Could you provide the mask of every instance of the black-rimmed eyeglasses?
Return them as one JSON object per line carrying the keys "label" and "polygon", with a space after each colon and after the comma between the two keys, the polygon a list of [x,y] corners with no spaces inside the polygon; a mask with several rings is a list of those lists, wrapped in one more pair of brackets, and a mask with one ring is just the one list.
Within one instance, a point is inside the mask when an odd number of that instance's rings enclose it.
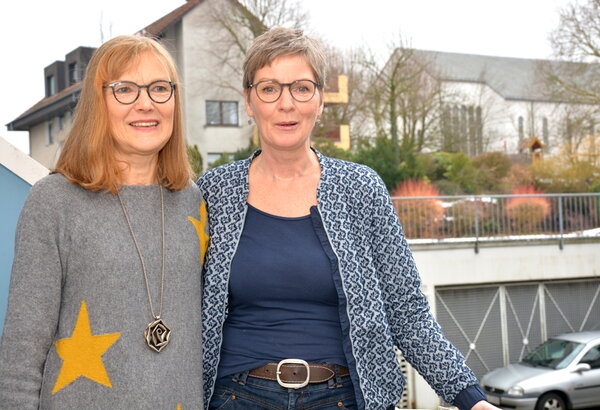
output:
{"label": "black-rimmed eyeglasses", "polygon": [[105,88],[111,88],[114,96],[117,101],[122,104],[132,104],[138,99],[142,88],[146,88],[149,98],[156,103],[162,104],[170,100],[173,94],[176,83],[169,81],[159,80],[146,85],[140,85],[134,82],[128,81],[122,81],[110,83],[103,86]]}
{"label": "black-rimmed eyeglasses", "polygon": [[280,83],[274,80],[263,80],[254,84],[250,84],[247,88],[253,88],[256,92],[257,97],[263,102],[270,103],[277,101],[280,97],[285,86],[288,87],[291,95],[297,102],[306,102],[312,99],[319,84],[311,80],[297,80],[291,83]]}

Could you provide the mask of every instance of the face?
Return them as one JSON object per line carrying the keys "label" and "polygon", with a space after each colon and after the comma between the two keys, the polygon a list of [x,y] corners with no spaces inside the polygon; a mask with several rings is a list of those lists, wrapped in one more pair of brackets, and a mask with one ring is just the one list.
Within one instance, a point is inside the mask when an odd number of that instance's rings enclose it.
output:
{"label": "face", "polygon": [[[116,155],[118,159],[128,162],[139,156],[156,156],[172,136],[175,100],[174,96],[165,103],[156,103],[149,98],[146,88],[140,89],[140,97],[133,103],[128,105],[119,103],[114,97],[112,89],[106,88],[104,92],[110,126],[116,146]],[[131,81],[143,86],[158,80],[171,80],[166,67],[157,57],[150,53],[145,53],[132,63],[129,69],[117,78],[110,79],[110,83],[118,81]]]}
{"label": "face", "polygon": [[[255,119],[261,140],[261,145],[263,149],[291,150],[309,147],[310,143],[309,139],[316,120],[323,112],[323,96],[321,90],[317,89],[312,99],[306,102],[299,102],[293,99],[289,91],[289,87],[284,87],[281,96],[277,101],[270,103],[265,103],[258,98],[254,89],[248,89],[244,91],[247,114]],[[258,70],[254,76],[253,83],[265,80],[275,80],[281,83],[292,83],[293,81],[305,79],[315,81],[315,77],[310,66],[301,55],[277,57],[271,64]]]}

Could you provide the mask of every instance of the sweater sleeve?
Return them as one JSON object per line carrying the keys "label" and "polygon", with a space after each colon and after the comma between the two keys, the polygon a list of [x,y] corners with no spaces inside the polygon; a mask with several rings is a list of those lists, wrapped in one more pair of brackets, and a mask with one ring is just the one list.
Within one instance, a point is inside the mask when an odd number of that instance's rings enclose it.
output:
{"label": "sweater sleeve", "polygon": [[421,291],[421,280],[398,218],[386,188],[380,178],[376,176],[377,186],[368,214],[372,215],[371,228],[373,235],[372,246],[375,263],[382,289],[383,298],[393,337],[397,346],[411,365],[423,376],[428,383],[445,401],[452,403],[458,394],[469,386],[478,384],[476,377],[466,364],[463,355],[445,338],[439,325],[432,315],[427,298]]}
{"label": "sweater sleeve", "polygon": [[479,385],[474,385],[468,387],[459,393],[454,400],[453,404],[461,410],[470,410],[474,405],[480,401],[486,401],[487,399],[484,392]]}
{"label": "sweater sleeve", "polygon": [[15,242],[15,252],[9,291],[8,305],[0,347],[0,401],[2,408],[38,409],[44,365],[56,331],[59,314],[61,294],[62,272],[59,250],[61,220],[58,215],[55,192],[48,184],[48,176],[33,187],[25,203],[18,221]]}

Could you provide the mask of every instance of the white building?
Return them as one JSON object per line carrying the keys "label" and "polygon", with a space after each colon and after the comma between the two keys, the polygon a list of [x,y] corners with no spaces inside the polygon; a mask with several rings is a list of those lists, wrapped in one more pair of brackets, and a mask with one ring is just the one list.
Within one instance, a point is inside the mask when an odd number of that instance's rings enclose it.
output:
{"label": "white building", "polygon": [[[545,80],[548,67],[567,66],[572,63],[560,63],[553,61],[464,54],[421,50],[409,50],[411,60],[421,66],[441,89],[443,112],[439,114],[438,143],[431,148],[435,149],[450,146],[471,155],[494,151],[516,154],[523,150],[525,141],[536,138],[543,143],[546,151],[554,152],[570,140],[594,133],[593,113],[597,106],[568,103],[551,94]],[[392,55],[383,71],[389,70],[404,52],[398,48]],[[582,118],[588,122],[580,125]]]}

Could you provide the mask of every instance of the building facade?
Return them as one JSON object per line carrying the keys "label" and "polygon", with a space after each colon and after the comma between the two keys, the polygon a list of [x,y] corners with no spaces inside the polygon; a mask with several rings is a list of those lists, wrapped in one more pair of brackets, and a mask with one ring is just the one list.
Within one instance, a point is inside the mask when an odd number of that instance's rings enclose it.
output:
{"label": "building facade", "polygon": [[439,104],[429,115],[434,118],[435,125],[428,130],[427,150],[461,151],[471,155],[494,151],[517,154],[524,150],[524,141],[535,138],[542,142],[545,152],[558,152],[574,142],[595,134],[594,124],[598,122],[598,106],[572,103],[554,94],[546,79],[548,71],[575,63],[527,59],[407,49],[396,49],[383,70],[383,75],[403,64],[409,72],[422,74],[421,83],[437,87]]}

